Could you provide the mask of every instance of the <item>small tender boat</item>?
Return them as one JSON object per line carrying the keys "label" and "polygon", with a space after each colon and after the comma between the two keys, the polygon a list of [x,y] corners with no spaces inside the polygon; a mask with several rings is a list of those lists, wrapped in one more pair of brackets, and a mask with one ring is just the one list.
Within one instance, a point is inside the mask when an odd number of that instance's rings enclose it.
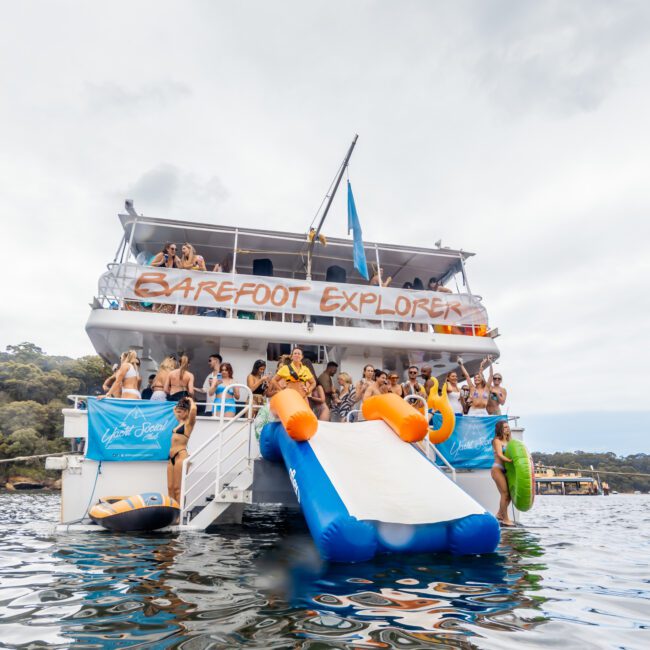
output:
{"label": "small tender boat", "polygon": [[110,530],[121,532],[136,531],[150,531],[159,529],[172,524],[179,514],[180,510],[178,503],[166,495],[159,493],[146,493],[133,496],[117,496],[100,498],[99,502],[89,510],[89,516],[95,523]]}

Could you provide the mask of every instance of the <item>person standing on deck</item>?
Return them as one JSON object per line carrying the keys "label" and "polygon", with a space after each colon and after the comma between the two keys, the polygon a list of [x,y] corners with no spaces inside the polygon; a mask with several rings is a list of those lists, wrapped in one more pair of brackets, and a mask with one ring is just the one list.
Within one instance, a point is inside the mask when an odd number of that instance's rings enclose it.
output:
{"label": "person standing on deck", "polygon": [[206,395],[205,399],[206,403],[205,412],[208,413],[212,411],[212,406],[215,399],[214,391],[211,396],[209,392],[211,386],[215,379],[220,379],[218,376],[219,372],[219,368],[223,362],[221,355],[217,353],[209,355],[208,361],[211,373],[210,371],[203,384],[202,390]]}
{"label": "person standing on deck", "polygon": [[333,382],[333,378],[336,373],[339,365],[333,361],[328,362],[325,371],[318,376],[317,384],[321,386],[325,394],[326,404],[330,410],[332,406],[332,401],[336,391]]}
{"label": "person standing on deck", "polygon": [[490,398],[486,407],[489,415],[502,415],[501,407],[505,404],[507,397],[507,390],[502,385],[502,375],[498,373],[493,375],[493,384],[490,393]]}
{"label": "person standing on deck", "polygon": [[[404,397],[411,395],[416,395],[426,399],[426,394],[423,386],[417,382],[417,378],[419,371],[417,366],[410,366],[408,370],[408,380],[402,384],[402,388]],[[419,405],[412,404],[418,409]]]}
{"label": "person standing on deck", "polygon": [[[488,416],[487,406],[491,389],[493,382],[493,374],[492,357],[488,356],[481,362],[478,373],[472,379],[463,364],[461,359],[457,360],[470,389],[470,393],[471,405],[467,414],[470,416]],[[483,375],[483,371],[485,363],[488,363],[490,367],[489,381],[486,383]]]}
{"label": "person standing on deck", "polygon": [[386,394],[391,392],[387,372],[379,369],[375,371],[375,381],[373,382],[367,387],[363,396],[363,401],[374,396]]}
{"label": "person standing on deck", "polygon": [[174,408],[174,414],[179,423],[173,430],[172,435],[167,469],[168,495],[180,504],[180,497],[183,462],[188,456],[187,446],[196,421],[197,406],[191,397],[182,397]]}
{"label": "person standing on deck", "polygon": [[194,397],[194,375],[189,370],[189,360],[186,355],[182,355],[180,361],[180,367],[170,372],[166,380],[164,389],[168,396],[168,401],[178,401],[183,397]]}
{"label": "person standing on deck", "polygon": [[428,396],[432,387],[433,387],[432,370],[431,366],[427,365],[423,365],[420,371],[423,382],[424,389],[427,396]]}
{"label": "person standing on deck", "polygon": [[287,387],[297,391],[307,401],[308,396],[316,385],[316,382],[312,373],[302,362],[303,358],[303,352],[301,348],[295,347],[291,354],[291,361],[287,364],[278,369],[277,373],[271,381],[271,386],[274,392],[281,390],[279,382],[282,380],[286,381]]}

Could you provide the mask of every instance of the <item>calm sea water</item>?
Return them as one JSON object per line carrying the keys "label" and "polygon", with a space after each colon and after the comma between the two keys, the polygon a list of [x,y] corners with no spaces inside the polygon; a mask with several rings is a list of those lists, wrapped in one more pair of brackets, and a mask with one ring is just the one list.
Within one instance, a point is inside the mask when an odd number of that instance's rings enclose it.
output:
{"label": "calm sea water", "polygon": [[505,531],[498,552],[490,557],[458,558],[428,555],[389,557],[361,565],[322,565],[300,517],[279,509],[252,509],[241,526],[211,534],[158,535],[52,534],[52,525],[59,515],[58,494],[0,494],[0,647],[155,648],[408,648],[519,648],[549,646],[565,648],[650,648],[650,496],[570,497],[541,497],[525,519],[527,528]]}

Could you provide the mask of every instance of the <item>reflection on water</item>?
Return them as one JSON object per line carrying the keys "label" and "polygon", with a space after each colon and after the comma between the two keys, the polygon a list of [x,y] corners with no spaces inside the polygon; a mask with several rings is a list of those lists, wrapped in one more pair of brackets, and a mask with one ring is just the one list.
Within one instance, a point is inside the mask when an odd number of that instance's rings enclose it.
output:
{"label": "reflection on water", "polygon": [[[243,526],[220,529],[218,533],[177,535],[51,534],[51,525],[58,513],[58,495],[2,493],[0,515],[0,646],[119,648],[125,647],[250,648],[500,648],[549,645],[565,647],[643,647],[640,636],[650,625],[650,593],[647,564],[650,501],[643,497],[594,498],[546,497],[527,518],[536,528],[505,531],[498,554],[460,559],[445,555],[387,556],[359,565],[322,565],[299,516],[279,509],[251,509]],[[611,542],[624,541],[626,553],[612,565]],[[631,535],[640,525],[645,534]]]}

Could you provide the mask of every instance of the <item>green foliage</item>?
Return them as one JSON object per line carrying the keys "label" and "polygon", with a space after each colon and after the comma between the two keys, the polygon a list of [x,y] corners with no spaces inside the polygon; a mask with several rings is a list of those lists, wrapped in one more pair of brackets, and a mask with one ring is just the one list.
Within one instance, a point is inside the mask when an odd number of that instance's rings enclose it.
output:
{"label": "green foliage", "polygon": [[[650,491],[650,455],[641,453],[618,458],[613,452],[604,453],[578,452],[557,452],[553,454],[533,453],[534,462],[539,465],[552,466],[566,468],[581,469],[583,474],[596,476],[598,470],[602,472],[619,472],[623,474],[600,474],[600,479],[608,483],[611,489],[621,492],[632,492],[636,490],[646,493]],[[629,476],[624,474],[635,473],[648,474],[648,476]],[[589,469],[593,465],[594,473]]]}
{"label": "green foliage", "polygon": [[[110,368],[99,356],[87,356],[76,359],[48,355],[39,347],[32,343],[24,342],[17,345],[7,346],[7,352],[0,352],[0,458],[61,452],[70,449],[69,440],[62,438],[63,422],[62,409],[69,405],[67,396],[71,394],[93,394],[101,391],[102,382],[112,373]],[[9,475],[26,469],[24,465],[2,464],[0,468],[0,480]],[[30,468],[31,476],[46,476],[42,462],[33,461],[38,464]]]}

